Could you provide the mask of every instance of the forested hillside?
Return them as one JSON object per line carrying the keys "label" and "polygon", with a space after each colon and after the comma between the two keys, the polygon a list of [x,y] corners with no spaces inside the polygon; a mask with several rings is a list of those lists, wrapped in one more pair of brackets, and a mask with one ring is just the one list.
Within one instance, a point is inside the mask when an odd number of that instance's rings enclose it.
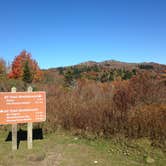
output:
{"label": "forested hillside", "polygon": [[158,79],[162,79],[166,78],[166,65],[159,64],[151,62],[149,63],[128,63],[111,60],[110,61],[106,61],[98,63],[96,62],[90,61],[82,63],[77,65],[65,67],[52,68],[44,71],[45,79],[44,77],[45,82],[60,82],[61,85],[62,81],[66,86],[74,86],[74,85],[77,81],[78,80],[82,79],[91,80],[104,83],[105,82],[110,82],[120,80],[128,80],[134,76],[140,73],[147,72],[153,74],[153,75],[158,77]]}

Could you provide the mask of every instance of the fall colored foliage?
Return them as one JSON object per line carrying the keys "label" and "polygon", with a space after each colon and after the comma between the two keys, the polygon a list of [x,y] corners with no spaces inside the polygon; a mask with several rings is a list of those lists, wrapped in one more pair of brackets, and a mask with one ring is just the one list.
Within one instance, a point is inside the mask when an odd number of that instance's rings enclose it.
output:
{"label": "fall colored foliage", "polygon": [[25,78],[25,71],[29,70],[29,75],[30,73],[29,77],[32,77],[26,80],[28,80],[27,82],[29,83],[33,81],[35,82],[41,80],[42,74],[42,72],[39,67],[37,63],[33,58],[32,60],[31,54],[24,50],[17,56],[16,56],[12,63],[12,71],[8,74],[9,78],[21,79],[25,81],[27,81],[23,78]]}
{"label": "fall colored foliage", "polygon": [[152,139],[157,139],[161,141],[166,140],[166,127],[165,123],[166,111],[166,87],[163,81],[157,79],[153,73],[149,72],[142,72],[128,80],[116,80],[112,82],[107,82],[103,83],[92,80],[84,79],[79,79],[75,84],[74,88],[66,89],[60,86],[54,84],[44,85],[46,86],[41,88],[47,92],[47,125],[45,130],[52,131],[59,125],[66,129],[72,130],[76,134],[81,134],[85,136],[93,135],[93,137],[103,136],[107,137],[111,137],[117,134],[124,135],[131,138],[148,137]]}
{"label": "fall colored foliage", "polygon": [[[31,84],[35,90],[42,90],[47,92],[47,122],[38,126],[38,127],[42,127],[44,132],[54,132],[58,127],[67,129],[77,134],[87,137],[111,137],[119,135],[123,135],[130,138],[148,137],[161,143],[166,147],[166,122],[166,77],[161,77],[165,72],[166,66],[157,67],[152,64],[134,68],[113,68],[107,63],[104,67],[100,65],[90,66],[84,66],[84,65],[69,67],[43,70],[43,78],[41,82]],[[25,91],[27,83],[34,82],[41,79],[42,73],[38,66],[36,61],[32,59],[30,54],[23,50],[14,60],[12,64],[12,70],[9,76],[16,79],[7,79],[9,78],[0,79],[0,91],[10,91],[12,86],[15,85],[18,89],[18,91]],[[153,69],[150,65],[154,66]]]}

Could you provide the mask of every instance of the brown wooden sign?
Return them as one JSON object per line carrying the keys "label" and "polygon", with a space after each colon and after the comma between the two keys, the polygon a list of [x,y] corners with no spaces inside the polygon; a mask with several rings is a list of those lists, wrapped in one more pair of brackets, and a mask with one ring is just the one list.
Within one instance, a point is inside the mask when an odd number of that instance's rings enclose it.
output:
{"label": "brown wooden sign", "polygon": [[46,119],[46,96],[45,92],[4,92],[0,93],[0,124],[15,124],[19,123],[38,122],[45,121]]}

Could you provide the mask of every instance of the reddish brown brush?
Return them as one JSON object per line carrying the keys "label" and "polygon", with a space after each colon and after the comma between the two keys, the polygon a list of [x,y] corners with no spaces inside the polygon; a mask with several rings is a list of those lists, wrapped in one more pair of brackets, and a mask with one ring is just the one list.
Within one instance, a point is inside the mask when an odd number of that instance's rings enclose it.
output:
{"label": "reddish brown brush", "polygon": [[165,123],[166,117],[166,87],[164,82],[158,81],[154,76],[147,73],[142,73],[127,81],[121,81],[121,80],[111,83],[96,83],[95,81],[79,80],[76,85],[73,89],[67,89],[58,87],[53,85],[46,88],[48,92],[47,105],[48,118],[47,122],[52,129],[56,129],[58,125],[66,129],[74,130],[83,133],[87,133],[89,132],[99,136],[105,136],[109,137],[115,134],[123,134],[129,137],[148,137],[158,139],[162,139],[166,138],[166,127]]}
{"label": "reddish brown brush", "polygon": [[[66,129],[75,131],[75,133],[86,135],[90,134],[97,136],[111,137],[117,134],[122,134],[128,137],[133,137],[137,138],[142,137],[148,137],[153,139],[162,140],[166,140],[166,85],[165,80],[158,79],[153,73],[147,72],[142,73],[142,72],[128,80],[122,80],[120,79],[113,82],[104,83],[82,79],[78,80],[72,88],[64,87],[59,84],[35,84],[37,90],[45,90],[47,94],[47,120],[44,124],[44,128],[46,132],[52,132],[60,127]],[[10,91],[10,88],[14,80],[6,81],[7,82],[0,81],[1,91]],[[18,87],[22,88],[22,90],[25,90],[21,82],[17,82]],[[21,92],[21,89],[17,90]]]}

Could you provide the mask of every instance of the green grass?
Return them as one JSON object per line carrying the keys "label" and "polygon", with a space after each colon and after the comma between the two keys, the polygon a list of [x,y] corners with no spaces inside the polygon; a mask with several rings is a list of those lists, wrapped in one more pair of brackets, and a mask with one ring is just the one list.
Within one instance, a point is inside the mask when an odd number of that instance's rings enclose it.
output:
{"label": "green grass", "polygon": [[[0,132],[0,166],[34,166],[96,166],[141,166],[145,165],[160,166],[166,166],[166,155],[161,149],[152,147],[151,142],[147,139],[131,140],[127,140],[124,138],[118,139],[114,139],[104,140],[106,139],[90,140],[86,139],[77,137],[72,135],[68,132],[62,131],[57,131],[56,133],[52,134],[45,135],[43,140],[33,140],[33,150],[27,150],[27,141],[21,141],[19,147],[18,151],[11,151],[11,142],[5,142],[8,132]],[[147,163],[148,160],[153,162],[151,163]]]}

